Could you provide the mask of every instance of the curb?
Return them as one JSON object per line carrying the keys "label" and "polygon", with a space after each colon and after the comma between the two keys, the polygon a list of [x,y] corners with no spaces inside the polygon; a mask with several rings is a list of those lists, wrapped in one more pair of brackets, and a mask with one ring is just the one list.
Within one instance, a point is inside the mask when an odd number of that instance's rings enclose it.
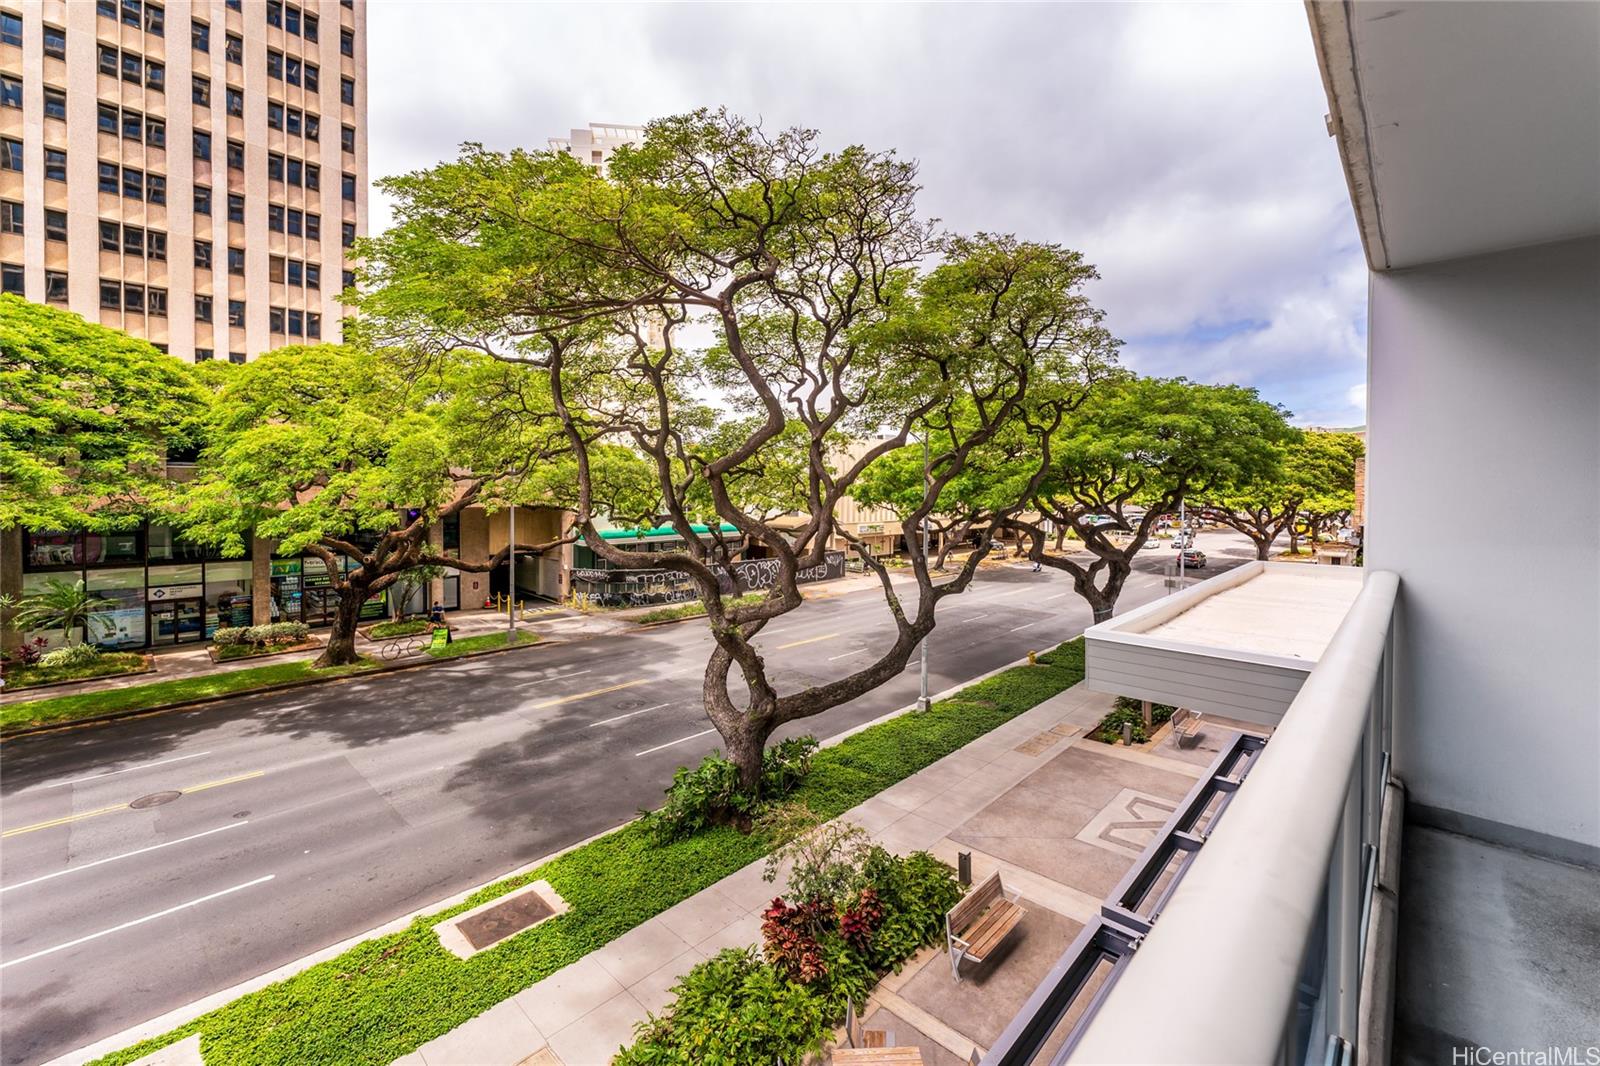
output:
{"label": "curb", "polygon": [[318,685],[370,678],[384,674],[430,667],[513,651],[566,645],[570,641],[541,639],[531,644],[481,650],[443,658],[433,658],[415,662],[379,665],[339,676],[306,678],[278,684],[265,685],[158,706],[85,717],[0,732],[0,744],[17,739],[90,727],[108,725],[137,718],[149,717],[182,711],[236,698],[251,697]]}
{"label": "curb", "polygon": [[[448,909],[487,887],[532,872],[535,868],[637,821],[637,814],[585,838],[451,896],[426,905],[365,932],[357,934],[260,975],[174,1009],[166,1013],[46,1062],[43,1066],[77,1066],[179,1028],[233,1000],[290,977],[337,956],[363,942],[404,929],[420,917]],[[915,701],[824,739],[818,749],[831,747],[862,731],[917,710]],[[1025,656],[930,695],[930,702],[947,698],[962,689],[1029,662]]]}

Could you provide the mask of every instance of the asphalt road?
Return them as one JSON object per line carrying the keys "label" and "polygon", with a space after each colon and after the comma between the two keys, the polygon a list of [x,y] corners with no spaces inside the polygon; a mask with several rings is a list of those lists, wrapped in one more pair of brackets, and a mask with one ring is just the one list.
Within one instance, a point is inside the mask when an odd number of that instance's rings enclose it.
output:
{"label": "asphalt road", "polygon": [[[485,881],[655,806],[675,767],[695,761],[720,743],[698,702],[708,638],[702,623],[691,622],[396,674],[323,685],[104,727],[7,742],[0,749],[0,1049],[5,1064],[45,1061]],[[929,646],[935,692],[1080,634],[1090,615],[1063,575],[1018,566],[984,571],[969,590],[944,605]],[[765,631],[760,640],[780,691],[841,676],[888,643],[882,593],[868,590],[815,599]],[[911,702],[918,692],[916,659],[900,678],[869,696],[789,729],[826,737]],[[1165,550],[1144,552],[1118,606],[1123,610],[1161,595]],[[1202,535],[1214,572],[1248,557],[1243,538]]]}

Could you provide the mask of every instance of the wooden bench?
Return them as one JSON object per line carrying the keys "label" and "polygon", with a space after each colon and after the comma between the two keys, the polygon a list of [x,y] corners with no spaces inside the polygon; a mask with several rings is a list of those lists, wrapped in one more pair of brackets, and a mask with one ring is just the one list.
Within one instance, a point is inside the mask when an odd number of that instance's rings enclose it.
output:
{"label": "wooden bench", "polygon": [[965,959],[981,965],[1021,921],[1027,911],[1019,905],[1017,894],[1005,892],[998,870],[966,895],[946,916],[947,946],[950,954],[953,977],[960,981],[960,963]]}
{"label": "wooden bench", "polygon": [[1201,734],[1202,714],[1187,708],[1178,708],[1171,718],[1172,729],[1179,747],[1193,746]]}

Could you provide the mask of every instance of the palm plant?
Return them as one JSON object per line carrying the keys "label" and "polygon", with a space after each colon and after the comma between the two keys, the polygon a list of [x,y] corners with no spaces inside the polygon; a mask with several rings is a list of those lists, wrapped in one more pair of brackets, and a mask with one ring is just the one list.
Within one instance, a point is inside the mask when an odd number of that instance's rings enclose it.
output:
{"label": "palm plant", "polygon": [[85,627],[99,597],[88,592],[83,581],[69,583],[53,577],[47,581],[44,591],[28,596],[21,600],[13,616],[13,625],[20,631],[43,629],[60,629],[63,637],[69,644],[73,642],[73,631]]}

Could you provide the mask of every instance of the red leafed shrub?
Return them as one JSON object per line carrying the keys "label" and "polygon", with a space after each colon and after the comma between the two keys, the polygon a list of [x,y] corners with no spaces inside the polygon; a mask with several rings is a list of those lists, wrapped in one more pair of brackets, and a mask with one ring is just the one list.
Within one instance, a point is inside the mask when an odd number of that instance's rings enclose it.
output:
{"label": "red leafed shrub", "polygon": [[865,952],[873,935],[883,920],[884,909],[875,891],[869,887],[862,889],[851,906],[840,915],[840,931],[846,942],[858,951]]}
{"label": "red leafed shrub", "polygon": [[791,907],[779,896],[764,910],[762,930],[766,957],[772,964],[785,972],[791,979],[806,985],[825,975],[827,971],[818,939],[819,925],[825,923],[833,908],[822,900]]}

